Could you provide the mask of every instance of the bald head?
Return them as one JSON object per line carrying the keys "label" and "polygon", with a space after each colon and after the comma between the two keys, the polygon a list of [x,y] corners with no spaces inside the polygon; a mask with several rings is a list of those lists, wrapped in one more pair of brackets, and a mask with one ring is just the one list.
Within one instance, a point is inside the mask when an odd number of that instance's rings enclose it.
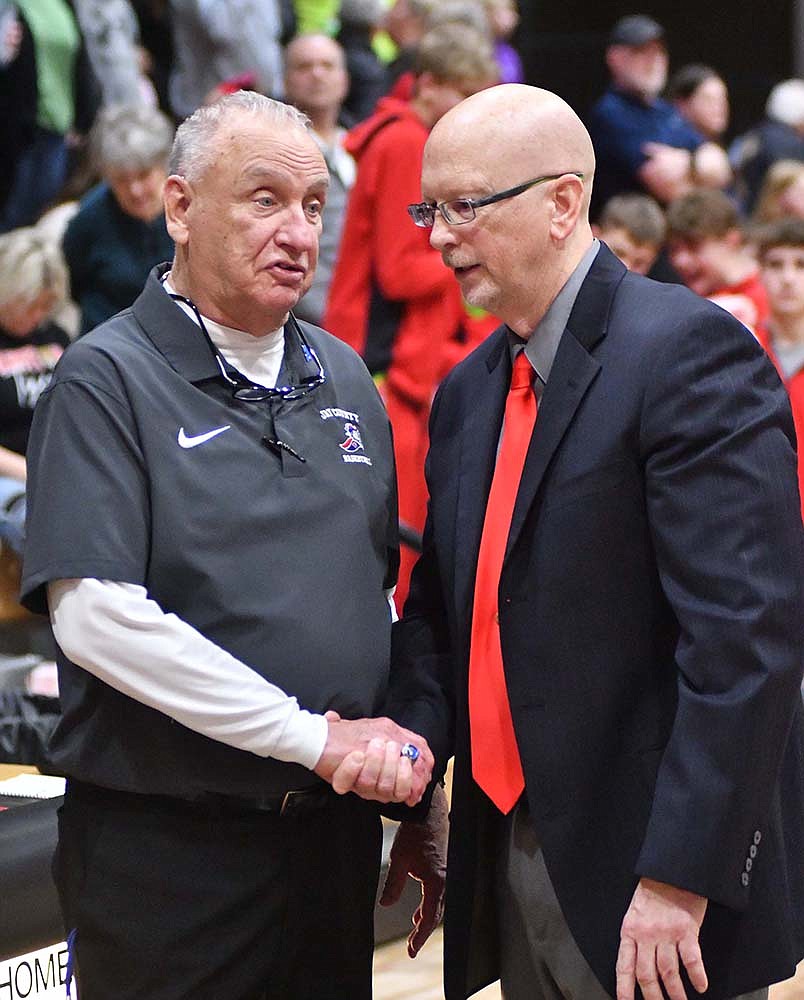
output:
{"label": "bald head", "polygon": [[310,34],[297,37],[289,43],[285,51],[285,85],[286,99],[309,116],[317,130],[330,119],[336,120],[342,103],[346,96],[349,84],[344,51],[337,42],[325,35]]}
{"label": "bald head", "polygon": [[565,101],[549,91],[521,84],[504,84],[481,91],[464,100],[441,118],[432,131],[427,144],[426,157],[449,151],[462,158],[470,156],[478,168],[504,159],[520,179],[569,171],[583,173],[587,207],[595,163],[591,139],[581,120]]}
{"label": "bald head", "polygon": [[425,203],[443,204],[462,199],[478,203],[474,219],[447,222],[442,213],[437,213],[430,241],[458,277],[466,300],[496,314],[524,337],[529,334],[593,241],[588,215],[595,160],[590,135],[569,105],[552,92],[524,85],[506,84],[479,91],[450,110],[434,125],[425,147],[422,175],[422,193]]}
{"label": "bald head", "polygon": [[299,63],[306,62],[313,58],[325,58],[342,66],[345,66],[345,54],[340,44],[327,35],[311,33],[297,36],[287,44],[284,55],[286,68],[295,69]]}

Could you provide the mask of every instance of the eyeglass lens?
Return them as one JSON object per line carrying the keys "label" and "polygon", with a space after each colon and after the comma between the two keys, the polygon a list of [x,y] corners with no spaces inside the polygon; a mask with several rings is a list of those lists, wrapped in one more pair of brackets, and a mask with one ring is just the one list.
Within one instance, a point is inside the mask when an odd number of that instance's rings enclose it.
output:
{"label": "eyeglass lens", "polygon": [[458,199],[443,203],[440,207],[448,223],[453,224],[470,222],[475,218],[476,214],[474,206],[471,201],[464,199]]}
{"label": "eyeglass lens", "polygon": [[411,217],[416,225],[422,228],[432,228],[435,222],[436,213],[440,212],[447,223],[453,225],[470,222],[477,216],[473,203],[467,199],[457,199],[437,205],[429,205],[425,203],[410,206],[408,210]]}

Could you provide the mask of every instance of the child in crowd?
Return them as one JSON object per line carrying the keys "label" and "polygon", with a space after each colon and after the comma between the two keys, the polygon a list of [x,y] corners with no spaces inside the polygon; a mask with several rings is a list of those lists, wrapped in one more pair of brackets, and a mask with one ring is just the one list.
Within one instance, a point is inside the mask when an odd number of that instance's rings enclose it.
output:
{"label": "child in crowd", "polygon": [[[804,219],[790,218],[777,221],[760,230],[757,237],[757,247],[761,278],[767,293],[769,311],[766,321],[756,329],[757,337],[768,352],[789,392],[799,442],[804,441]],[[800,491],[804,497],[804,454],[799,449],[799,477]]]}
{"label": "child in crowd", "polygon": [[666,225],[663,211],[655,200],[649,196],[640,194],[627,194],[611,197],[604,207],[597,225],[592,227],[596,236],[605,242],[608,246],[631,271],[644,275],[650,271],[665,240]]}
{"label": "child in crowd", "polygon": [[753,331],[767,318],[767,297],[760,278],[756,261],[746,246],[745,238],[735,206],[723,192],[710,189],[695,189],[671,203],[667,211],[668,246],[670,262],[686,285],[695,292],[710,299],[731,313]]}

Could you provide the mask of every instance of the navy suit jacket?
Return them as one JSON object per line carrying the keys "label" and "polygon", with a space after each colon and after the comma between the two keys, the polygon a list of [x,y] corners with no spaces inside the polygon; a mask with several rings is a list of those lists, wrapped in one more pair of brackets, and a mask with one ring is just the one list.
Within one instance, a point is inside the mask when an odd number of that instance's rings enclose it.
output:
{"label": "navy suit jacket", "polygon": [[[791,975],[804,950],[804,768],[800,685],[804,658],[804,539],[798,498],[792,417],[778,376],[751,334],[728,314],[687,290],[631,275],[604,245],[582,285],[544,392],[515,507],[498,594],[504,667],[530,810],[565,918],[586,959],[613,996],[620,924],[639,878],[649,876],[710,898],[701,936],[712,998],[730,997]],[[433,405],[427,475],[431,498],[423,552],[393,644],[392,713],[426,736],[442,765],[455,753],[445,941],[446,1000],[461,1000],[498,976],[492,882],[498,814],[472,780],[467,705],[467,669],[475,567],[510,372],[505,328],[495,333],[444,380]]]}

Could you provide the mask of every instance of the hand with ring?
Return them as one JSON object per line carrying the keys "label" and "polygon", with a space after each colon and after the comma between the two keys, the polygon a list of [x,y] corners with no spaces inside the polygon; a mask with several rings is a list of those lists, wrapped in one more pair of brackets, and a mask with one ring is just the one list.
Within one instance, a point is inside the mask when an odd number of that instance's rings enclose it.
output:
{"label": "hand with ring", "polygon": [[314,771],[331,783],[335,791],[341,794],[352,791],[364,798],[385,802],[407,803],[410,807],[418,803],[431,779],[434,759],[426,740],[386,718],[353,720],[343,720],[334,712],[327,712],[329,735],[324,751]]}

